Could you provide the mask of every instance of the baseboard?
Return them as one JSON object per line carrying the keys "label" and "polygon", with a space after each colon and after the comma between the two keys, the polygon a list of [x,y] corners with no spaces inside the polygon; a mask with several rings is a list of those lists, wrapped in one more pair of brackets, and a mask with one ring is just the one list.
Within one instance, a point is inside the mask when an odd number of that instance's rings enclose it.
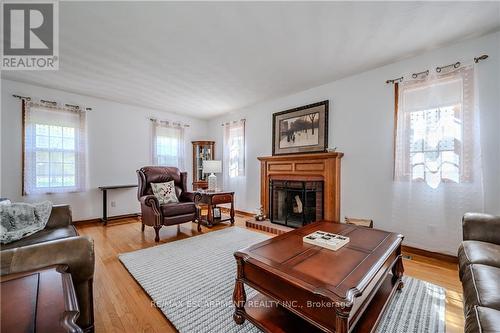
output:
{"label": "baseboard", "polygon": [[[108,217],[108,222],[121,219],[130,218],[138,218],[142,215],[139,213],[129,213],[131,214],[127,214],[112,216]],[[103,222],[102,218],[93,218],[91,219],[78,220],[72,222],[75,224],[81,225],[84,224],[101,223]]]}
{"label": "baseboard", "polygon": [[404,245],[402,245],[402,251],[404,252],[408,252],[426,257],[440,260],[453,263],[458,263],[458,259],[457,256],[450,255],[426,250],[413,247]]}
{"label": "baseboard", "polygon": [[[248,217],[254,217],[254,214],[245,211],[239,210],[235,210],[235,214],[236,214]],[[226,207],[220,207],[222,212],[229,214],[230,213],[230,209]]]}

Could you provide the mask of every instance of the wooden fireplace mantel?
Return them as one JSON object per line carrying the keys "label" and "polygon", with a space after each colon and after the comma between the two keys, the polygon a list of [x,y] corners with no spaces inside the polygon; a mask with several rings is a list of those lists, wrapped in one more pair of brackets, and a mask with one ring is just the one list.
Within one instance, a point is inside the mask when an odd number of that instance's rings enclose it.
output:
{"label": "wooden fireplace mantel", "polygon": [[329,152],[327,153],[304,154],[282,155],[277,156],[257,157],[261,165],[261,204],[267,216],[269,216],[269,180],[289,180],[320,181],[324,181],[324,219],[329,221],[340,222],[340,181],[341,159],[344,153],[338,152]]}

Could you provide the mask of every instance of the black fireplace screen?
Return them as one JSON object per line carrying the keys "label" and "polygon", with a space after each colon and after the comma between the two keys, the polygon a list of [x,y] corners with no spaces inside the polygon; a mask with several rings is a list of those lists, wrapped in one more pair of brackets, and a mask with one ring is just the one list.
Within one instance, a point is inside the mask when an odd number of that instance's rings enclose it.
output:
{"label": "black fireplace screen", "polygon": [[298,181],[276,180],[270,180],[270,221],[273,223],[284,225],[296,228],[303,226],[309,223],[323,219],[323,181]]}

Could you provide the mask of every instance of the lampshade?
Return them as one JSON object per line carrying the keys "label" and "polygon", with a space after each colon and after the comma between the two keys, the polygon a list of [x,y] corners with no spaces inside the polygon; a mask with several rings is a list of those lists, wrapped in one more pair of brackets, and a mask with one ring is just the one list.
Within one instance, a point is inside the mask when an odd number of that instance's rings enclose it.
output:
{"label": "lampshade", "polygon": [[222,171],[222,165],[221,161],[215,160],[204,160],[202,166],[204,174],[205,173],[221,173]]}

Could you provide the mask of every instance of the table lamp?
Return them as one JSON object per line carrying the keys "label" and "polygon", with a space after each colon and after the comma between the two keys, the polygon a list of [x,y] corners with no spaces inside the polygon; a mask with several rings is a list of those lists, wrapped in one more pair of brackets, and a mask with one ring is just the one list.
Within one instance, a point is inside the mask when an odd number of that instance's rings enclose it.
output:
{"label": "table lamp", "polygon": [[204,173],[211,173],[208,177],[208,190],[211,191],[215,191],[217,186],[217,179],[215,175],[215,173],[221,173],[222,171],[222,165],[221,161],[215,160],[204,160],[203,163],[202,167]]}

